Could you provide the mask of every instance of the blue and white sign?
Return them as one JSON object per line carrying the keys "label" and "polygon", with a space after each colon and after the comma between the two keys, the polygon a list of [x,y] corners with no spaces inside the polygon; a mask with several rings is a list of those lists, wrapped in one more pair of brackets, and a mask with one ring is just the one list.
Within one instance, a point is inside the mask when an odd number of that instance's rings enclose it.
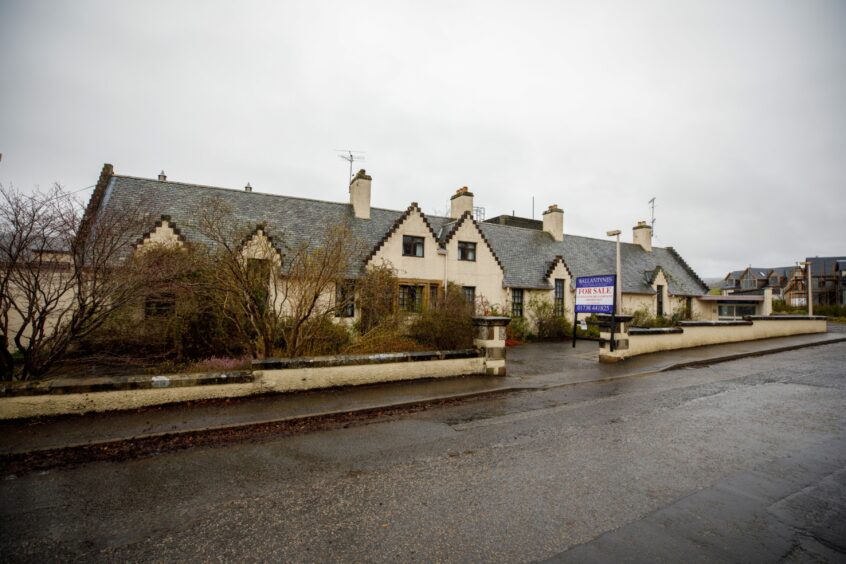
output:
{"label": "blue and white sign", "polygon": [[616,275],[604,275],[600,276],[578,277],[576,280],[575,313],[595,313],[614,314],[614,309],[615,287]]}

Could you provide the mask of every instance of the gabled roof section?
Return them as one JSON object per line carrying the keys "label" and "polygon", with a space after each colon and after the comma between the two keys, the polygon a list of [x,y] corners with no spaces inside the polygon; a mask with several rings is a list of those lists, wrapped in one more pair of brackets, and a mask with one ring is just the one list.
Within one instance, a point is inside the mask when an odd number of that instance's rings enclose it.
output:
{"label": "gabled roof section", "polygon": [[[349,277],[356,277],[368,251],[375,247],[403,214],[403,212],[373,207],[370,220],[356,218],[350,204],[263,193],[170,181],[164,181],[112,174],[110,166],[101,176],[102,191],[92,198],[88,208],[95,215],[103,205],[122,205],[137,206],[142,204],[152,217],[169,216],[179,225],[181,234],[187,241],[214,246],[198,227],[198,218],[202,216],[204,202],[211,198],[219,199],[231,209],[231,220],[238,228],[247,231],[261,222],[267,227],[265,233],[273,235],[276,246],[282,249],[320,240],[324,237],[327,225],[348,224],[353,235],[361,241],[362,253],[349,273]],[[442,217],[423,216],[433,234],[451,219]],[[140,231],[132,240],[143,235]]]}
{"label": "gabled roof section", "polygon": [[500,269],[504,272],[504,268],[502,263],[487,238],[484,232],[480,229],[479,224],[473,217],[469,211],[465,211],[459,219],[449,224],[444,225],[441,231],[441,246],[445,247],[457,232],[461,225],[468,221],[472,224],[493,256]]}
{"label": "gabled roof section", "polygon": [[741,272],[741,277],[748,274],[755,280],[768,278],[768,274],[771,269],[766,267],[755,267],[749,266]]}
{"label": "gabled roof section", "polygon": [[701,288],[705,290],[705,293],[709,292],[710,286],[704,282],[680,254],[676,251],[674,247],[670,246],[665,249],[669,252],[682,266],[695,282],[697,282]]}
{"label": "gabled roof section", "polygon": [[244,248],[261,233],[262,236],[267,239],[271,247],[281,261],[284,257],[284,252],[278,241],[274,237],[268,230],[266,223],[263,222],[256,225],[256,227],[245,237],[241,240],[238,246],[239,252],[243,252]]}
{"label": "gabled roof section", "polygon": [[546,271],[545,276],[546,279],[549,279],[558,264],[562,264],[572,280],[573,276],[572,273],[567,265],[562,255],[556,255],[549,265]]}
{"label": "gabled roof section", "polygon": [[157,220],[152,228],[141,236],[133,245],[135,249],[145,244],[157,230],[163,227],[164,222],[166,222],[180,243],[185,244],[186,240],[180,229],[169,215],[162,215],[159,220]]}
{"label": "gabled roof section", "polygon": [[835,270],[835,266],[838,261],[846,260],[846,257],[842,256],[834,256],[830,257],[808,257],[804,260],[811,263],[812,277],[826,276],[830,276],[834,274]]}
{"label": "gabled roof section", "polygon": [[363,261],[361,265],[363,269],[367,264],[376,254],[399,228],[409,217],[414,212],[419,213],[429,232],[436,242],[439,240],[438,235],[433,228],[428,218],[419,207],[416,202],[412,202],[410,206],[396,219],[390,227],[373,247]]}
{"label": "gabled roof section", "polygon": [[[558,255],[565,261],[574,283],[576,277],[609,274],[616,272],[616,242],[566,234],[563,241],[556,241],[545,231],[484,222],[479,225],[501,260],[505,270],[504,285],[508,287],[535,289],[549,289],[550,285],[546,274],[552,263]],[[668,279],[670,294],[697,296],[708,293],[708,289],[682,260],[679,254],[674,250],[656,247],[649,253],[638,244],[620,243],[623,291],[627,293],[654,294],[654,289],[645,281],[644,272],[653,270],[660,265]]]}
{"label": "gabled roof section", "polygon": [[670,280],[661,265],[657,265],[654,269],[645,271],[644,273],[644,277],[647,283],[650,287],[654,285],[659,274],[659,273],[663,273],[665,279]]}
{"label": "gabled roof section", "polygon": [[80,236],[85,238],[92,221],[102,206],[105,195],[111,179],[114,174],[114,166],[106,162],[102,169],[94,190],[84,212],[80,227]]}

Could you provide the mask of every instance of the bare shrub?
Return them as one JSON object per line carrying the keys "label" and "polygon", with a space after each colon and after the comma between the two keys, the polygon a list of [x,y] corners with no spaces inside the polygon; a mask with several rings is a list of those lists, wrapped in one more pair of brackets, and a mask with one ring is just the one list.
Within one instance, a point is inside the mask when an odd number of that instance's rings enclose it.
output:
{"label": "bare shrub", "polygon": [[196,227],[213,243],[208,249],[212,280],[209,297],[246,338],[253,357],[263,358],[278,352],[287,356],[301,356],[312,347],[311,342],[318,338],[327,321],[348,306],[354,296],[338,299],[336,289],[346,283],[352,264],[361,253],[361,243],[353,235],[347,223],[327,225],[320,237],[295,243],[270,238],[264,225],[250,226],[239,223],[226,202],[213,198],[202,203],[203,212]]}
{"label": "bare shrub", "polygon": [[[132,208],[114,206],[92,218],[85,218],[82,204],[56,184],[51,191],[26,194],[13,188],[0,187],[0,328],[2,335],[0,350],[0,379],[25,379],[44,375],[68,350],[71,345],[99,328],[113,312],[135,299],[147,279],[157,276],[157,272],[142,272],[135,263],[126,260],[131,253],[134,233],[138,233],[143,217],[140,212],[143,202]],[[23,361],[16,367],[11,353],[15,348]]]}
{"label": "bare shrub", "polygon": [[379,265],[369,266],[356,282],[356,288],[358,295],[358,307],[360,316],[355,328],[359,334],[364,335],[377,327],[392,326],[396,327],[399,323],[399,316],[396,310],[397,293],[399,284],[395,269],[390,264],[384,263]]}
{"label": "bare shrub", "polygon": [[409,333],[412,338],[423,345],[438,350],[444,350],[468,348],[473,347],[473,324],[472,319],[474,307],[468,303],[460,286],[450,284],[437,304],[426,309],[410,323]]}
{"label": "bare shrub", "polygon": [[563,315],[556,315],[554,304],[550,300],[538,298],[533,298],[529,301],[528,310],[535,323],[537,339],[546,340],[560,340],[573,332]]}

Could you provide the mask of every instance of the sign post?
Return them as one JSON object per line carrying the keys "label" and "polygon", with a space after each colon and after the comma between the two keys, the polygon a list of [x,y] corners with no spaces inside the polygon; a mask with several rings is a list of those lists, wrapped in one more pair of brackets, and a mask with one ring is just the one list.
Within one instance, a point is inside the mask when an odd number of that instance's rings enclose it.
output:
{"label": "sign post", "polygon": [[599,313],[612,315],[611,340],[611,351],[614,347],[614,316],[616,307],[616,275],[602,275],[576,278],[576,288],[573,337],[573,348],[576,344],[576,336],[577,318],[579,313]]}

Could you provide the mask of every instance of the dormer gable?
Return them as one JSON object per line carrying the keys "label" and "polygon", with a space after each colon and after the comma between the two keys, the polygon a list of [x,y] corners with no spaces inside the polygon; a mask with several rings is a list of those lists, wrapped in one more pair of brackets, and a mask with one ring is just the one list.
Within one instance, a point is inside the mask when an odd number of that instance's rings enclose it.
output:
{"label": "dormer gable", "polygon": [[424,256],[415,258],[423,258],[436,255],[440,245],[437,236],[428,219],[416,202],[412,202],[410,206],[400,215],[389,229],[372,249],[363,262],[363,267],[379,258],[393,263],[403,256],[403,236],[418,237],[424,240]]}
{"label": "dormer gable", "polygon": [[136,252],[143,252],[155,247],[184,247],[186,240],[180,230],[169,215],[163,215],[156,222],[151,230],[143,234],[137,241],[134,246]]}
{"label": "dormer gable", "polygon": [[[451,241],[456,238],[472,238],[477,242],[485,246],[490,253],[502,272],[504,272],[504,268],[499,258],[487,238],[470,212],[464,212],[449,228],[446,233],[442,235],[440,244],[442,248],[448,249]],[[468,230],[472,230],[472,236],[467,236]]]}
{"label": "dormer gable", "polygon": [[545,276],[552,284],[551,279],[555,277],[556,272],[560,273],[563,270],[572,283],[573,279],[572,273],[562,255],[556,255],[550,263],[545,273]]}
{"label": "dormer gable", "polygon": [[268,234],[267,228],[264,223],[260,223],[256,227],[250,234],[241,241],[239,248],[241,255],[244,259],[273,260],[277,265],[281,265],[283,258],[283,254],[274,240],[273,236]]}

